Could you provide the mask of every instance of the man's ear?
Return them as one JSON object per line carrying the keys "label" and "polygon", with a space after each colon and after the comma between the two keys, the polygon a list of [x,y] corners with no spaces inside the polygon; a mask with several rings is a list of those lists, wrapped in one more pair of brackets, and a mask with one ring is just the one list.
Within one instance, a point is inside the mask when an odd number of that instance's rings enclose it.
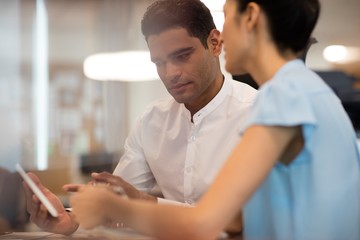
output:
{"label": "man's ear", "polygon": [[219,56],[221,54],[222,48],[222,42],[220,37],[221,37],[220,31],[216,29],[212,29],[209,35],[207,40],[207,44],[209,49],[215,56]]}

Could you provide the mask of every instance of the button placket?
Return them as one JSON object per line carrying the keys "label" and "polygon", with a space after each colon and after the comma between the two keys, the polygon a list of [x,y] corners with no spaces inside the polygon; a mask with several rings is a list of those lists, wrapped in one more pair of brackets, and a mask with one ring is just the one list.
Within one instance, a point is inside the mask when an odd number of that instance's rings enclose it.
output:
{"label": "button placket", "polygon": [[191,130],[189,133],[188,138],[188,144],[185,162],[184,165],[184,199],[185,201],[191,197],[193,190],[193,180],[192,173],[193,175],[195,156],[196,148],[195,144],[193,144],[196,140],[196,129],[195,125],[192,125]]}

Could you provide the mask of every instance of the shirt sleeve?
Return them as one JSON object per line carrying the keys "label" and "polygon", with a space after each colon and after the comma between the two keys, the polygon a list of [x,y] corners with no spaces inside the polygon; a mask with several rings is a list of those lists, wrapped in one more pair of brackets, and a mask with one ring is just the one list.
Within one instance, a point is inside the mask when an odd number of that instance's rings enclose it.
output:
{"label": "shirt sleeve", "polygon": [[157,198],[158,205],[159,204],[164,204],[173,205],[187,207],[191,207],[195,205],[192,205],[185,203],[172,200],[161,198]]}
{"label": "shirt sleeve", "polygon": [[142,129],[141,122],[140,118],[136,123],[135,127],[131,132],[127,138],[125,142],[124,148],[124,152],[113,173],[114,175],[119,176],[139,190],[145,192],[149,193],[154,187],[156,182],[151,170],[147,162],[142,148],[141,139],[141,133]]}

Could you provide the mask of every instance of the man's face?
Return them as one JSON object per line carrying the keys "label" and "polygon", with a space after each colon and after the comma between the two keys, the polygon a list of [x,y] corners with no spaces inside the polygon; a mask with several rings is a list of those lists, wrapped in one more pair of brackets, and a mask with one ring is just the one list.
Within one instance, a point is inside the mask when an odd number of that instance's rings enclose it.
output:
{"label": "man's face", "polygon": [[158,74],[168,91],[174,98],[177,102],[192,105],[203,105],[207,103],[203,103],[204,99],[208,99],[208,94],[213,94],[212,90],[217,71],[216,58],[209,49],[205,49],[198,38],[190,37],[184,28],[177,28],[167,30],[157,35],[150,35],[147,40],[152,62],[156,65]]}

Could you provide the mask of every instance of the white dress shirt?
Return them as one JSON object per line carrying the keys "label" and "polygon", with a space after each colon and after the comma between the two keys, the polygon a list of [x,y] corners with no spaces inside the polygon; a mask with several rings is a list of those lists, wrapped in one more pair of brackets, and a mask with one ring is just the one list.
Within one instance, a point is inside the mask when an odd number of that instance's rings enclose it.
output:
{"label": "white dress shirt", "polygon": [[125,143],[124,152],[113,174],[121,177],[141,191],[149,192],[157,183],[165,199],[158,199],[159,203],[171,203],[179,202],[191,205],[196,203],[214,179],[228,156],[239,140],[239,133],[255,97],[257,91],[246,84],[229,79],[225,79],[223,86],[217,95],[203,108],[194,114],[192,123],[190,113],[183,104],[179,104],[171,97],[156,102],[147,108],[143,114],[137,121],[135,127],[131,132]]}

